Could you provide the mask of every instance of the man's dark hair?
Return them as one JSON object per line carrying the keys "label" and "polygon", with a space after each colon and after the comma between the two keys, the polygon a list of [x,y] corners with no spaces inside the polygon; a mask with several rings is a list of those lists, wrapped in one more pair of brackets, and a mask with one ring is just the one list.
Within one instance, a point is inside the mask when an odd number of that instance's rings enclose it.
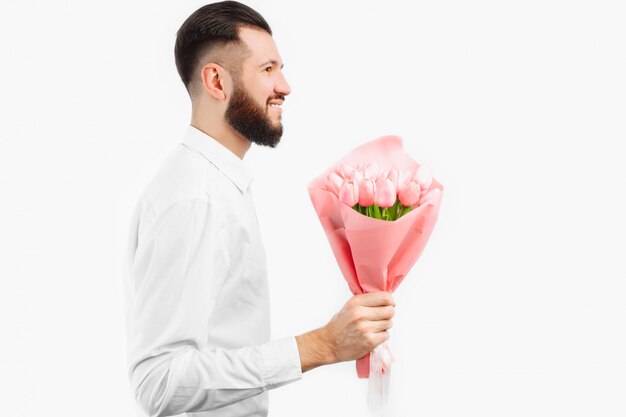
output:
{"label": "man's dark hair", "polygon": [[251,53],[238,36],[240,27],[246,27],[263,30],[272,35],[272,31],[265,19],[257,12],[248,6],[236,1],[224,1],[205,5],[197,10],[187,18],[177,32],[175,47],[175,61],[178,72],[190,96],[194,87],[194,78],[200,79],[198,71],[207,59],[220,65],[228,70],[237,81],[241,75],[241,66],[243,59]]}

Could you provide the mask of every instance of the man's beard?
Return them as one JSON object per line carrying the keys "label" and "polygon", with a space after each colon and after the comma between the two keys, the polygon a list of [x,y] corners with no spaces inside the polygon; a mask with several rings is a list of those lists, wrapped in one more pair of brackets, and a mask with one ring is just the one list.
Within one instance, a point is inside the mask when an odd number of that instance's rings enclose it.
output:
{"label": "man's beard", "polygon": [[234,91],[225,113],[225,119],[229,125],[250,141],[259,145],[268,146],[274,148],[280,141],[283,131],[282,123],[274,124],[270,118],[268,111],[269,107],[263,108],[241,87],[243,83],[239,81],[236,82]]}

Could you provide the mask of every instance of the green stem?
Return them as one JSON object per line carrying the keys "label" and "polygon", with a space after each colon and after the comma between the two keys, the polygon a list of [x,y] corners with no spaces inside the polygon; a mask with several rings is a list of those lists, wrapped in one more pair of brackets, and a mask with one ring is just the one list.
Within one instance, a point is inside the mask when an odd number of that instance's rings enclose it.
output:
{"label": "green stem", "polygon": [[383,218],[382,217],[381,215],[380,208],[375,204],[374,204],[371,206],[373,211],[374,216],[372,217],[379,219]]}

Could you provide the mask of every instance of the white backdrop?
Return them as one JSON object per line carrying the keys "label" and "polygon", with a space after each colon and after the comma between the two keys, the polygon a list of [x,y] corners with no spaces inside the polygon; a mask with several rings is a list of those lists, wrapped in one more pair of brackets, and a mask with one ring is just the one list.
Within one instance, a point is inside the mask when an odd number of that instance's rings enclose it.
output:
{"label": "white backdrop", "polygon": [[[253,146],[244,159],[255,173],[254,193],[267,252],[271,286],[273,338],[300,334],[325,324],[350,296],[306,192],[306,183],[353,147],[386,134],[399,134],[412,158],[428,165],[445,188],[438,224],[421,258],[394,295],[398,307],[390,341],[396,359],[390,396],[395,416],[624,416],[626,383],[626,150],[626,3],[619,1],[337,1],[271,1],[244,1],[265,16],[272,28],[292,91],[283,108],[285,135],[277,150]],[[0,1],[0,288],[2,415],[14,417],[46,415],[133,416],[135,407],[126,377],[120,262],[130,209],[164,156],[179,142],[190,119],[190,103],[175,68],[173,51],[176,29],[203,1],[4,1]],[[270,416],[364,415],[367,383],[356,378],[353,361],[314,369],[297,382],[270,392]]]}

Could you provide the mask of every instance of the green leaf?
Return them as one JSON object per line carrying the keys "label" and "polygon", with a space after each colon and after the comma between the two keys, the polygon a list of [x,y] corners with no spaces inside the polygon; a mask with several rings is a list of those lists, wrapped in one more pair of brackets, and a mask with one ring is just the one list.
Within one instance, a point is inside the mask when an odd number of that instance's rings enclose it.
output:
{"label": "green leaf", "polygon": [[400,217],[401,217],[406,214],[410,212],[413,208],[412,206],[407,206],[409,207],[405,207],[401,212],[399,216]]}

